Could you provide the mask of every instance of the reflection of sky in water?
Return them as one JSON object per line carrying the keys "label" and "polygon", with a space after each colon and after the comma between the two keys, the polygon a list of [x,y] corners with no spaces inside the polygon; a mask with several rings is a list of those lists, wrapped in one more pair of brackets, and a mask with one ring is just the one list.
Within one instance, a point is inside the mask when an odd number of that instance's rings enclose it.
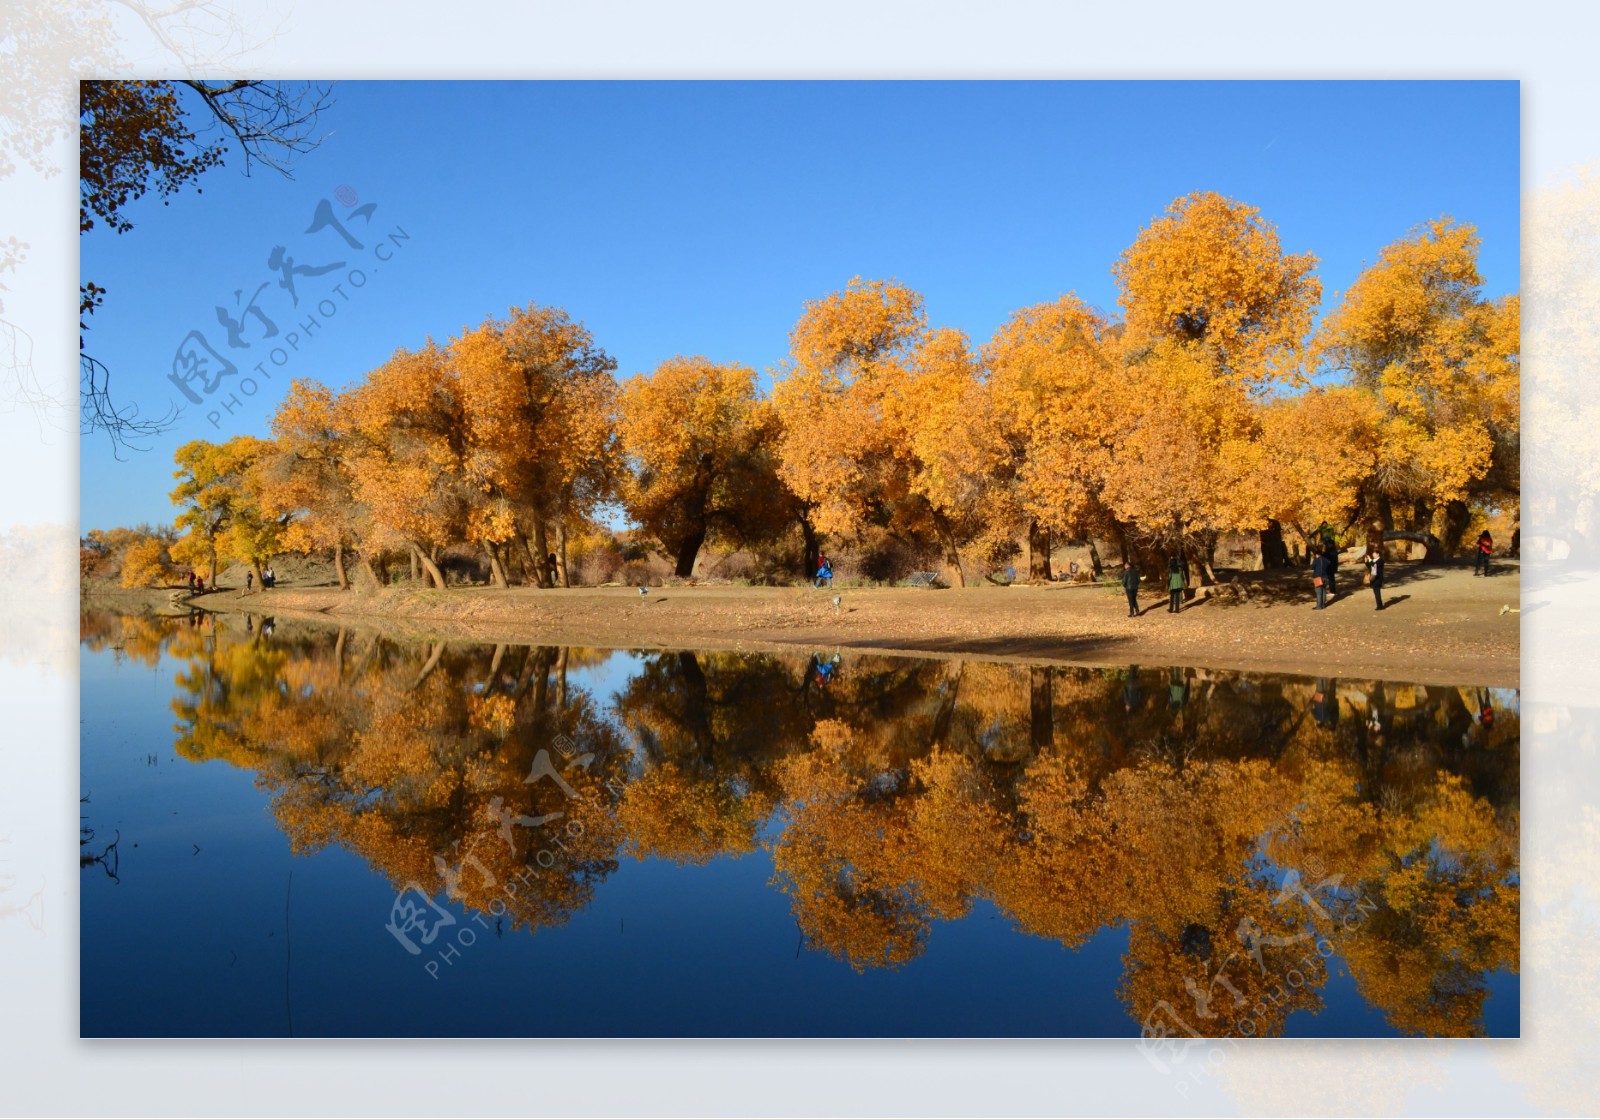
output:
{"label": "reflection of sky in water", "polygon": [[[83,873],[81,1027],[85,1035],[732,1035],[1031,1035],[1130,1036],[1139,1028],[1118,996],[1130,928],[1114,920],[1073,950],[1022,930],[988,898],[978,897],[960,920],[934,920],[923,950],[901,968],[858,971],[803,939],[767,848],[694,866],[621,853],[588,902],[563,921],[531,933],[438,896],[456,921],[457,954],[428,974],[438,946],[415,958],[402,951],[386,927],[397,889],[361,857],[336,845],[295,858],[253,769],[177,759],[173,751],[175,674],[189,666],[164,653],[151,668],[113,648],[82,653],[82,811],[100,846],[120,834],[120,882],[91,867]],[[1335,954],[1315,1013],[1295,1009],[1286,1019],[1289,1036],[1380,1036],[1394,1033]],[[568,689],[588,693],[605,722],[622,726],[615,703],[660,655],[615,651],[568,669]],[[1099,671],[1119,716],[1128,686],[1143,694],[1134,703],[1153,718],[1178,710],[1166,670],[1144,669],[1137,680]],[[1518,1031],[1519,978],[1505,971],[1489,976],[1482,1026],[1493,1036]],[[1005,734],[1003,719],[984,716],[971,730],[985,756]],[[790,821],[782,807],[758,824],[758,839],[775,842]],[[623,734],[635,774],[650,761],[637,739]],[[1507,716],[1516,712],[1516,692],[1494,691],[1494,703]],[[872,672],[888,678],[902,661],[873,657]],[[866,662],[846,657],[836,689]],[[1267,694],[1263,680],[1252,680],[1238,694]],[[957,691],[942,680],[928,692],[937,699]],[[725,783],[738,795],[749,792],[742,775]],[[901,779],[874,778],[892,793]],[[277,648],[291,648],[279,626]]]}

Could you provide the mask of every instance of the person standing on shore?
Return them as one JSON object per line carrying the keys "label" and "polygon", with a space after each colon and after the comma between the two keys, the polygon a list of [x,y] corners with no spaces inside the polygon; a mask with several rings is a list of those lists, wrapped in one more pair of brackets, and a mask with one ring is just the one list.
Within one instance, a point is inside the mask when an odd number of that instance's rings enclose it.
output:
{"label": "person standing on shore", "polygon": [[1368,574],[1368,582],[1373,592],[1377,611],[1381,611],[1384,607],[1381,595],[1383,583],[1385,562],[1381,548],[1374,543],[1369,545],[1369,549],[1364,561]]}
{"label": "person standing on shore", "polygon": [[1337,597],[1337,569],[1339,557],[1339,546],[1331,534],[1325,539],[1324,550],[1328,562],[1325,576],[1330,600]]}
{"label": "person standing on shore", "polygon": [[1169,613],[1181,613],[1182,597],[1186,582],[1184,567],[1182,560],[1178,557],[1172,557],[1169,561],[1168,571]]}
{"label": "person standing on shore", "polygon": [[1474,576],[1487,575],[1489,571],[1489,563],[1493,548],[1493,541],[1489,532],[1486,528],[1480,535],[1475,546],[1475,553]]}
{"label": "person standing on shore", "polygon": [[1121,581],[1128,600],[1130,618],[1138,616],[1137,594],[1140,577],[1137,570],[1130,561],[1124,560]]}
{"label": "person standing on shore", "polygon": [[1328,583],[1329,560],[1325,549],[1317,551],[1314,556],[1311,565],[1316,596],[1316,609],[1320,610],[1326,607],[1329,588]]}

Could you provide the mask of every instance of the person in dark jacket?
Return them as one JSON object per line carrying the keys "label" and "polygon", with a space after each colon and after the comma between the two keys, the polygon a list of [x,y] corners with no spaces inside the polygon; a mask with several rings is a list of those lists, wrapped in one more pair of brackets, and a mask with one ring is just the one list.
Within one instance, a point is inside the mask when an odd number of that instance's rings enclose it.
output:
{"label": "person in dark jacket", "polygon": [[1140,577],[1137,570],[1129,561],[1125,560],[1123,564],[1122,585],[1127,597],[1129,608],[1129,617],[1137,617],[1139,613],[1137,602],[1137,595]]}
{"label": "person in dark jacket", "polygon": [[1337,569],[1339,558],[1339,548],[1331,534],[1325,539],[1324,552],[1328,561],[1325,579],[1327,586],[1330,601],[1337,597]]}
{"label": "person in dark jacket", "polygon": [[1186,582],[1186,575],[1181,558],[1174,557],[1169,560],[1167,585],[1169,592],[1169,612],[1176,613],[1181,612],[1182,597]]}
{"label": "person in dark jacket", "polygon": [[1384,607],[1381,594],[1383,584],[1385,560],[1381,548],[1375,543],[1370,545],[1364,561],[1368,574],[1368,582],[1373,592],[1377,610],[1381,611]]}
{"label": "person in dark jacket", "polygon": [[1320,610],[1325,608],[1327,604],[1329,560],[1326,551],[1318,551],[1312,561],[1312,571],[1316,594],[1316,609]]}

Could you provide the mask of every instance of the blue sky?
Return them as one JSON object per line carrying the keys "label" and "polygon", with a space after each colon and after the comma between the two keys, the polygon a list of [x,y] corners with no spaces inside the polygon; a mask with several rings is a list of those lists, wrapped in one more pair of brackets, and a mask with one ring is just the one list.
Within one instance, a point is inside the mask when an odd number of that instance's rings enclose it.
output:
{"label": "blue sky", "polygon": [[[390,353],[530,302],[561,305],[590,328],[627,377],[680,353],[768,368],[781,361],[803,302],[841,288],[852,276],[901,279],[923,294],[931,323],[959,327],[980,343],[1015,309],[1070,292],[1113,312],[1112,262],[1175,196],[1211,189],[1254,205],[1277,226],[1286,251],[1316,253],[1327,305],[1386,244],[1441,213],[1477,225],[1483,240],[1480,266],[1491,296],[1519,287],[1519,88],[1516,82],[876,83],[525,83],[339,82],[322,145],[297,163],[293,181],[259,169],[246,178],[238,155],[166,206],[148,197],[127,210],[136,228],[119,236],[99,229],[81,238],[81,274],[110,290],[88,333],[89,352],[110,366],[119,397],[157,415],[181,398],[167,378],[182,342],[196,329],[239,370],[163,435],[117,461],[103,437],[83,439],[82,529],[171,519],[172,451],[189,439],[264,433],[274,404],[294,376],[347,385]],[[324,275],[296,274],[297,308],[267,260],[278,245],[302,268],[343,264]],[[215,310],[244,305],[265,282],[233,348]],[[323,198],[361,249],[328,228],[306,232]]]}

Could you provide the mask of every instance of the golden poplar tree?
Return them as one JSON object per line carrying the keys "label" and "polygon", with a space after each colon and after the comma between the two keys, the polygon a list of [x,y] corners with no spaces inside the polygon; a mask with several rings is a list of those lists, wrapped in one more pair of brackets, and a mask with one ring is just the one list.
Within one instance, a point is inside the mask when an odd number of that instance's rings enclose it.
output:
{"label": "golden poplar tree", "polygon": [[649,376],[634,376],[621,389],[618,428],[622,450],[630,468],[623,489],[623,503],[631,518],[672,557],[676,576],[691,578],[698,555],[709,539],[744,547],[772,540],[799,515],[795,500],[778,477],[776,414],[760,397],[753,368],[735,363],[719,364],[701,356],[679,357],[665,361]]}
{"label": "golden poplar tree", "polygon": [[1330,370],[1346,374],[1354,385],[1374,395],[1382,412],[1377,464],[1372,478],[1383,528],[1396,528],[1395,505],[1403,502],[1414,530],[1429,531],[1436,511],[1445,512],[1445,546],[1456,548],[1469,523],[1469,502],[1516,500],[1520,422],[1520,300],[1512,295],[1494,301],[1484,296],[1477,262],[1480,240],[1473,226],[1441,217],[1382,249],[1376,264],[1364,271],[1322,322],[1314,344],[1315,356]]}

